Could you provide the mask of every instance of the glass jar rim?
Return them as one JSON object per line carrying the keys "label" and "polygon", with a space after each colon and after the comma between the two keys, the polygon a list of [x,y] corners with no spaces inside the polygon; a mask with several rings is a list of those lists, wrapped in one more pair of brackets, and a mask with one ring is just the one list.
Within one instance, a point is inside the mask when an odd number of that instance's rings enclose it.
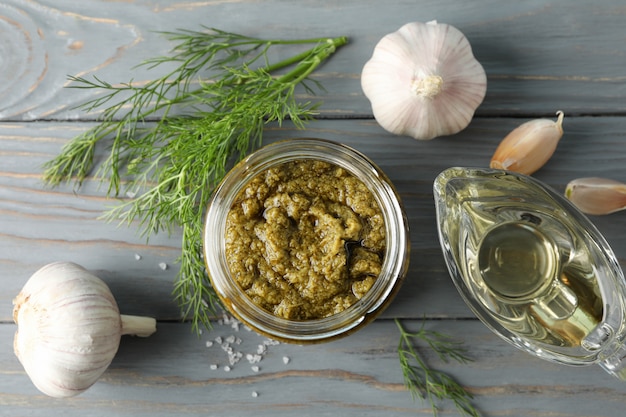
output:
{"label": "glass jar rim", "polygon": [[[361,327],[379,314],[394,296],[408,270],[409,236],[407,219],[397,192],[387,177],[368,157],[356,150],[343,144],[324,139],[310,138],[297,138],[278,141],[262,147],[235,165],[216,188],[208,204],[203,234],[205,263],[213,287],[226,308],[243,323],[260,333],[277,340],[300,343],[314,343],[345,335]],[[324,318],[308,320],[291,320],[279,317],[257,305],[248,297],[230,274],[225,255],[225,232],[226,216],[237,194],[253,178],[267,169],[292,161],[312,159],[325,161],[341,167],[362,181],[372,193],[382,210],[386,233],[386,244],[381,273],[365,296],[341,312]]]}

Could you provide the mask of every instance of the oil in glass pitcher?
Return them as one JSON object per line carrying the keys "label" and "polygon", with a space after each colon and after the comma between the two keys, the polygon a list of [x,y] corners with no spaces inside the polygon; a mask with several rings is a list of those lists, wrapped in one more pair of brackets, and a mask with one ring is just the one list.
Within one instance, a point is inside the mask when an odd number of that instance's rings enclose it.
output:
{"label": "oil in glass pitcher", "polygon": [[626,369],[624,339],[626,335],[626,282],[613,251],[592,223],[565,198],[532,177],[501,170],[461,168],[450,168],[440,173],[433,184],[440,241],[448,269],[457,288],[467,304],[484,323],[504,339],[521,349],[548,360],[574,365],[597,363],[619,379],[626,379]]}

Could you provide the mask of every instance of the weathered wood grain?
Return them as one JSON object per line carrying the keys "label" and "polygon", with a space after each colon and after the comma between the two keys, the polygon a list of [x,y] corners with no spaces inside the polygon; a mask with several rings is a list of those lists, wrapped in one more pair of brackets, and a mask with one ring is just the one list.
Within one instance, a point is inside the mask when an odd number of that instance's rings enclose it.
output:
{"label": "weathered wood grain", "polygon": [[379,38],[408,22],[436,20],[455,25],[466,34],[488,75],[488,94],[477,115],[551,114],[560,108],[569,114],[624,114],[626,107],[624,100],[626,56],[622,48],[625,37],[626,11],[620,0],[590,2],[561,0],[548,3],[538,0],[518,2],[504,6],[499,1],[487,0],[468,3],[451,0],[413,2],[311,1],[203,1],[95,2],[6,0],[0,7],[1,49],[0,78],[0,118],[7,120],[74,119],[85,116],[73,108],[95,92],[64,89],[68,75],[97,76],[112,83],[133,81],[140,83],[163,73],[165,69],[148,72],[134,67],[145,59],[166,53],[172,45],[158,33],[182,28],[195,30],[205,26],[268,38],[294,38],[347,35],[351,43],[315,74],[325,85],[323,114],[332,117],[372,116],[369,104],[360,89],[359,73]]}
{"label": "weathered wood grain", "polygon": [[[12,299],[31,274],[43,264],[57,260],[71,260],[81,263],[109,282],[123,310],[129,314],[149,314],[164,320],[176,319],[180,315],[171,293],[177,269],[176,259],[180,253],[180,236],[175,229],[171,236],[164,234],[153,236],[148,243],[138,233],[138,227],[117,226],[98,219],[105,209],[115,204],[115,200],[105,198],[106,187],[100,188],[97,179],[86,182],[79,191],[68,185],[55,189],[46,188],[41,181],[41,167],[72,136],[89,127],[90,123],[5,123],[0,126],[0,235],[0,276],[13,278],[3,280],[4,289],[0,296],[0,320],[10,320]],[[387,134],[372,121],[348,120],[322,120],[311,123],[306,131],[274,127],[267,130],[266,141],[311,136],[343,142],[365,153],[379,165],[397,187],[409,218],[412,251],[409,272],[402,289],[386,313],[386,317],[473,317],[456,293],[443,262],[436,229],[432,182],[438,173],[450,166],[486,166],[499,141],[521,121],[503,118],[477,118],[465,131],[456,136],[423,142]],[[564,127],[566,132],[552,160],[535,176],[562,193],[568,181],[580,176],[604,176],[626,181],[626,152],[616,152],[625,135],[621,129],[626,119],[614,117],[565,118]],[[622,263],[626,262],[626,242],[622,232],[626,226],[626,212],[592,219],[611,244]],[[169,265],[165,271],[159,267],[160,262]]]}
{"label": "weathered wood grain", "polygon": [[[475,361],[465,365],[441,363],[428,348],[423,351],[430,364],[452,374],[476,396],[474,402],[485,416],[525,416],[622,417],[626,386],[596,367],[574,368],[543,362],[509,346],[476,320],[461,300],[448,277],[437,239],[431,181],[447,166],[486,166],[501,137],[520,123],[534,116],[553,117],[557,110],[565,111],[565,134],[552,161],[535,176],[561,192],[569,180],[583,176],[605,176],[626,182],[626,52],[626,8],[621,0],[571,1],[422,0],[418,1],[239,0],[223,1],[152,0],[140,1],[3,0],[0,4],[0,287],[0,416],[121,416],[154,415],[321,416],[433,415],[427,404],[414,403],[404,389],[396,354],[398,334],[392,318],[402,317],[411,330],[423,325],[450,334],[464,342]],[[157,32],[178,29],[200,29],[202,25],[260,37],[291,38],[347,35],[351,41],[314,74],[327,88],[316,97],[323,102],[320,118],[305,131],[268,126],[266,142],[292,137],[314,136],[343,142],[366,153],[387,173],[401,194],[411,224],[411,269],[399,294],[382,318],[346,339],[316,346],[270,345],[256,373],[244,358],[227,373],[228,358],[215,338],[240,337],[236,350],[253,354],[264,337],[217,322],[213,331],[197,337],[184,322],[171,294],[180,248],[180,233],[153,236],[148,243],[133,228],[106,223],[98,218],[112,200],[92,177],[78,191],[67,185],[53,190],[41,184],[41,164],[53,157],[70,138],[92,126],[95,116],[74,108],[97,92],[67,88],[67,75],[96,76],[113,83],[131,81],[143,83],[164,73],[166,68],[150,70],[134,67],[143,60],[166,53],[173,45]],[[12,351],[12,299],[35,269],[53,260],[71,260],[82,264],[108,282],[123,312],[158,317],[158,332],[149,339],[124,338],[116,359],[100,381],[82,396],[67,400],[47,399],[32,386]],[[459,135],[423,142],[388,135],[376,123],[360,87],[359,73],[379,38],[408,22],[434,20],[455,25],[466,34],[488,75],[488,93],[472,124]],[[613,247],[622,265],[626,265],[626,212],[592,219]],[[441,416],[458,415],[449,402],[441,403]],[[282,58],[297,50],[285,47],[271,57]]]}
{"label": "weathered wood grain", "polygon": [[[0,413],[11,409],[11,415],[49,416],[51,411],[68,416],[101,415],[132,416],[145,414],[155,416],[219,416],[227,414],[241,416],[343,415],[366,416],[392,415],[397,416],[432,416],[428,404],[413,401],[403,386],[396,350],[399,335],[392,320],[381,320],[348,338],[322,345],[302,346],[282,344],[267,347],[255,373],[244,354],[256,354],[257,346],[267,339],[241,329],[237,332],[227,325],[216,324],[214,332],[197,338],[186,325],[159,324],[157,333],[148,339],[124,338],[117,356],[109,369],[95,385],[82,395],[66,400],[49,399],[39,393],[32,385],[16,360],[9,352],[12,326],[0,326]],[[477,321],[426,321],[427,328],[458,336],[466,343],[473,361],[467,364],[443,363],[427,349],[422,350],[425,360],[434,368],[449,373],[467,388],[475,397],[473,403],[485,416],[549,416],[592,417],[621,415],[626,386],[596,367],[573,368],[550,364],[518,351],[496,337]],[[232,343],[233,348],[245,356],[227,372],[228,357],[215,340],[219,335],[224,339],[232,335],[242,339],[240,344]],[[458,416],[450,402],[442,402],[440,416]],[[423,324],[418,321],[403,322],[408,329],[416,330]],[[207,340],[215,344],[211,347],[206,346]]]}

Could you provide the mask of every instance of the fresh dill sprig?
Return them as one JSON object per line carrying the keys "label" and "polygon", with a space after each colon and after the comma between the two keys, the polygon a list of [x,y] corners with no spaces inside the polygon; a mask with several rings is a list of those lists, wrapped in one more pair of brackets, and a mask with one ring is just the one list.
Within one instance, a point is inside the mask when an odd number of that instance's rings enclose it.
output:
{"label": "fresh dill sprig", "polygon": [[431,406],[434,416],[438,415],[437,403],[442,400],[451,400],[462,415],[477,417],[481,415],[471,402],[474,397],[463,388],[459,383],[446,373],[438,370],[432,369],[419,354],[414,343],[415,339],[423,341],[445,362],[452,360],[462,363],[466,363],[472,360],[465,354],[465,349],[446,335],[435,331],[427,330],[422,326],[419,331],[413,333],[405,330],[399,320],[395,319],[396,324],[400,332],[400,341],[398,347],[398,353],[405,386],[410,392],[413,399],[419,398],[427,401]]}
{"label": "fresh dill sprig", "polygon": [[[210,319],[215,316],[219,302],[210,284],[204,265],[202,251],[203,212],[213,190],[231,165],[262,144],[264,125],[289,120],[299,129],[315,116],[318,103],[296,101],[296,88],[300,86],[310,93],[321,86],[308,76],[339,47],[347,43],[346,37],[292,40],[260,39],[214,29],[203,31],[182,31],[165,33],[175,44],[169,55],[153,58],[139,65],[150,69],[161,67],[172,68],[159,78],[140,84],[131,82],[115,85],[97,78],[70,77],[72,88],[101,90],[102,94],[78,107],[87,112],[98,112],[98,124],[68,142],[57,156],[44,165],[44,181],[53,186],[71,180],[78,188],[99,163],[95,176],[108,183],[107,196],[129,196],[105,214],[104,218],[128,224],[137,223],[144,236],[176,228],[182,229],[182,252],[179,258],[180,269],[173,293],[196,331],[201,326],[210,327]],[[271,62],[269,51],[282,45],[310,45],[309,49],[277,62]],[[95,161],[96,145],[105,139],[109,152],[104,161]]]}

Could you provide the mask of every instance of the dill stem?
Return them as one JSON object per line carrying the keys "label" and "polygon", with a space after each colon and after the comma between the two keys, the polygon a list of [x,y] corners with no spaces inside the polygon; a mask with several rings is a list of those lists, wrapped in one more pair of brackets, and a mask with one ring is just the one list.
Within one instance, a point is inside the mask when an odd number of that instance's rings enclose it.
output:
{"label": "dill stem", "polygon": [[462,415],[473,417],[480,417],[479,412],[471,402],[473,396],[452,377],[441,371],[430,368],[411,341],[415,338],[420,339],[427,343],[445,363],[451,359],[463,364],[470,360],[464,353],[464,349],[455,343],[449,341],[447,336],[437,332],[426,330],[422,327],[418,332],[414,333],[405,330],[398,318],[394,320],[400,332],[400,339],[397,350],[406,388],[410,391],[412,397],[427,400],[430,404],[434,415],[438,416],[437,400],[451,400]]}
{"label": "dill stem", "polygon": [[[44,165],[44,181],[54,186],[70,178],[79,186],[93,168],[96,143],[105,138],[111,139],[108,155],[104,157],[95,176],[108,181],[107,195],[118,195],[122,184],[140,195],[123,202],[106,213],[105,219],[129,223],[136,220],[143,236],[176,226],[182,227],[182,252],[179,260],[181,265],[174,291],[185,318],[190,314],[195,330],[201,323],[210,329],[210,318],[216,313],[219,301],[210,284],[202,261],[202,210],[212,189],[223,176],[231,159],[242,156],[262,140],[263,125],[269,120],[281,122],[289,119],[299,128],[312,119],[317,104],[296,102],[294,90],[301,82],[308,92],[314,93],[305,82],[308,76],[340,47],[348,43],[347,37],[329,37],[289,40],[264,40],[213,29],[210,33],[191,31],[169,33],[170,40],[178,42],[169,55],[148,60],[141,64],[152,70],[162,64],[178,64],[175,68],[141,86],[128,82],[117,86],[96,78],[69,77],[76,84],[69,87],[104,90],[108,92],[78,107],[88,111],[102,111],[100,122],[65,145],[58,156]],[[272,47],[282,45],[304,45],[306,50],[276,62],[269,60],[268,52]]]}
{"label": "dill stem", "polygon": [[[347,42],[347,37],[328,38],[322,38],[307,40],[306,43],[318,42],[318,45],[308,50],[266,67],[265,70],[270,73],[294,64],[299,63],[299,65],[291,72],[280,78],[286,77],[293,73],[301,66],[307,66],[307,62],[301,62],[311,55],[317,49],[321,49],[316,55],[320,55],[320,62],[333,53],[335,49],[346,44]],[[289,42],[293,44],[297,42]]]}

